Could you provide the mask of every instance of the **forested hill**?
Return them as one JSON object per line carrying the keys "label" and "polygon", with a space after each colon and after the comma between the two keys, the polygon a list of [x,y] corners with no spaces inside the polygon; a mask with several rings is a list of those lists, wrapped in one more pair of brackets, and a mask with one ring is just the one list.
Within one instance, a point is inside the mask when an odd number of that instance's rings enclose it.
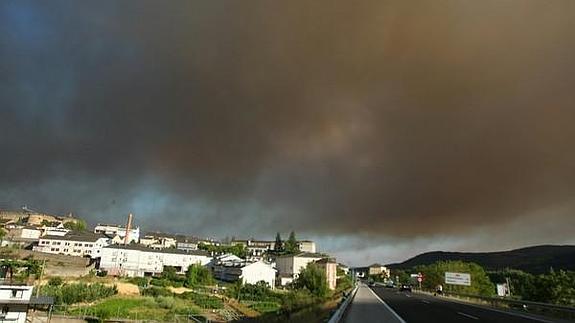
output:
{"label": "forested hill", "polygon": [[575,271],[575,246],[542,245],[508,251],[475,253],[467,252],[446,252],[440,251],[424,253],[409,259],[401,263],[388,265],[389,268],[396,269],[407,269],[419,265],[427,265],[439,261],[454,260],[458,260],[477,263],[482,266],[487,270],[495,270],[509,268],[516,269],[535,274],[546,273],[552,268],[555,270],[570,270]]}

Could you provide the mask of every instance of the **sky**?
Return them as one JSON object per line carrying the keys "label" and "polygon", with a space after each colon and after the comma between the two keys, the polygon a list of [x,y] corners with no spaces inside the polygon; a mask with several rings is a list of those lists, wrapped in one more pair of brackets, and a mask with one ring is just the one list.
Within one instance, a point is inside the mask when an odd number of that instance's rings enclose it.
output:
{"label": "sky", "polygon": [[20,1],[0,1],[0,208],[17,208],[24,205],[55,214],[73,213],[93,224],[100,222],[123,223],[131,211],[141,228],[201,236],[273,239],[276,232],[317,240],[319,249],[337,256],[339,261],[354,265],[398,262],[422,252],[434,250],[473,251],[503,250],[538,244],[575,244],[575,126],[575,2],[526,0],[330,1],[61,1]]}

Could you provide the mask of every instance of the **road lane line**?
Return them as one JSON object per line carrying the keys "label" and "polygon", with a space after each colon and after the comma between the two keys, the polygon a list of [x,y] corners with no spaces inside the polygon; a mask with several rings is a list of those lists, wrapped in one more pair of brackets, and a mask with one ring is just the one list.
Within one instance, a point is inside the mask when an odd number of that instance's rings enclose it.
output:
{"label": "road lane line", "polygon": [[470,318],[475,320],[479,320],[479,318],[465,313],[459,312],[457,312],[457,314]]}
{"label": "road lane line", "polygon": [[525,318],[531,320],[547,323],[554,323],[554,321],[546,320],[542,318],[526,315],[519,313],[500,310],[494,308],[481,306],[453,299],[446,298],[440,299],[439,300],[446,302],[450,302],[472,307],[484,310],[492,311],[496,312],[513,316]]}
{"label": "road lane line", "polygon": [[404,295],[407,297],[412,297],[410,295],[406,294]]}
{"label": "road lane line", "polygon": [[406,323],[406,321],[402,318],[386,303],[370,288],[368,286],[368,288],[372,294],[376,297],[376,299],[384,305],[388,311],[390,311],[394,316],[400,323]]}
{"label": "road lane line", "polygon": [[430,302],[425,300],[421,300],[423,303],[430,304]]}

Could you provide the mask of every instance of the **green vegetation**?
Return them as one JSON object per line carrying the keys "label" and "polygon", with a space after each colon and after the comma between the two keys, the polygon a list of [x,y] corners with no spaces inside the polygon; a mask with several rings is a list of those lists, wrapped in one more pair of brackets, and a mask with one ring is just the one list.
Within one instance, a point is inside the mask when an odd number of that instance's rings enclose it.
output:
{"label": "green vegetation", "polygon": [[41,261],[30,258],[28,259],[19,260],[9,259],[5,259],[0,261],[0,278],[6,278],[11,275],[13,280],[17,282],[24,282],[28,278],[32,276],[37,277],[39,276],[41,269]]}
{"label": "green vegetation", "polygon": [[149,287],[141,290],[142,295],[147,296],[157,297],[162,296],[171,296],[175,295],[171,291],[164,287],[161,287],[151,286]]}
{"label": "green vegetation", "polygon": [[[486,296],[493,296],[495,292],[495,286],[490,280],[483,268],[478,264],[459,261],[441,261],[430,265],[418,266],[414,268],[414,272],[421,272],[425,277],[422,283],[422,288],[429,290],[435,290],[438,285],[443,285],[446,292],[450,292]],[[472,277],[471,282],[471,286],[447,285],[444,282],[445,272],[450,272],[469,273]]]}
{"label": "green vegetation", "polygon": [[291,231],[288,239],[286,242],[284,247],[287,254],[294,254],[300,252],[299,247],[295,236],[295,232],[293,231]]}
{"label": "green vegetation", "polygon": [[100,283],[87,284],[83,283],[60,284],[56,281],[52,280],[52,283],[49,283],[41,288],[41,295],[54,297],[55,304],[71,304],[83,302],[91,302],[112,296],[118,293],[116,286],[107,286]]}
{"label": "green vegetation", "polygon": [[184,285],[187,287],[195,287],[201,285],[205,286],[208,285],[213,285],[215,282],[213,277],[210,271],[205,267],[198,264],[194,264],[189,266],[186,272],[185,280]]}
{"label": "green vegetation", "polygon": [[517,270],[505,270],[503,271],[493,272],[489,273],[490,279],[497,283],[504,283],[509,278],[511,292],[512,296],[525,300],[539,302],[543,302],[564,305],[575,306],[575,271],[565,271],[561,270],[557,272],[553,270],[546,274],[536,275]]}
{"label": "green vegetation", "polygon": [[326,276],[324,271],[319,268],[314,262],[307,264],[306,268],[302,269],[298,277],[294,282],[294,287],[298,289],[304,289],[308,291],[313,295],[318,297],[323,298],[327,296],[329,291],[327,284]]}
{"label": "green vegetation", "polygon": [[344,292],[352,288],[353,286],[353,282],[352,278],[348,275],[346,275],[344,271],[338,268],[337,270],[337,274],[336,293]]}
{"label": "green vegetation", "polygon": [[87,226],[86,222],[82,219],[77,219],[74,221],[70,221],[63,224],[64,228],[74,231],[86,231]]}
{"label": "green vegetation", "polygon": [[224,307],[222,300],[218,297],[192,292],[185,292],[185,293],[177,295],[177,297],[187,300],[191,300],[193,303],[202,308],[211,309],[220,309]]}
{"label": "green vegetation", "polygon": [[247,247],[241,244],[237,244],[232,246],[222,246],[210,245],[201,243],[198,245],[198,249],[207,251],[211,253],[218,254],[223,254],[230,253],[235,255],[241,258],[245,258],[248,254]]}
{"label": "green vegetation", "polygon": [[283,242],[281,238],[281,236],[279,232],[277,232],[275,240],[274,249],[274,253],[279,254],[280,254],[284,251],[284,247]]}
{"label": "green vegetation", "polygon": [[197,315],[200,311],[197,306],[179,298],[159,296],[161,297],[141,297],[135,298],[115,297],[107,299],[93,306],[82,306],[66,310],[67,313],[75,315],[81,315],[97,317],[101,320],[112,318],[120,318],[146,320],[174,321],[174,315],[188,315],[192,314]]}

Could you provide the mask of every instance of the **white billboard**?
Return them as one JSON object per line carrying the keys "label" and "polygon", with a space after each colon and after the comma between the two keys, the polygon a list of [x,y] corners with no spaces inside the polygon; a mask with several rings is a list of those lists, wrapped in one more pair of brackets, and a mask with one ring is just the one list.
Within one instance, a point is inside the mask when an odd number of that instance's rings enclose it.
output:
{"label": "white billboard", "polygon": [[470,274],[465,273],[461,273],[445,272],[445,283],[448,284],[457,285],[470,286],[471,284],[471,278]]}

